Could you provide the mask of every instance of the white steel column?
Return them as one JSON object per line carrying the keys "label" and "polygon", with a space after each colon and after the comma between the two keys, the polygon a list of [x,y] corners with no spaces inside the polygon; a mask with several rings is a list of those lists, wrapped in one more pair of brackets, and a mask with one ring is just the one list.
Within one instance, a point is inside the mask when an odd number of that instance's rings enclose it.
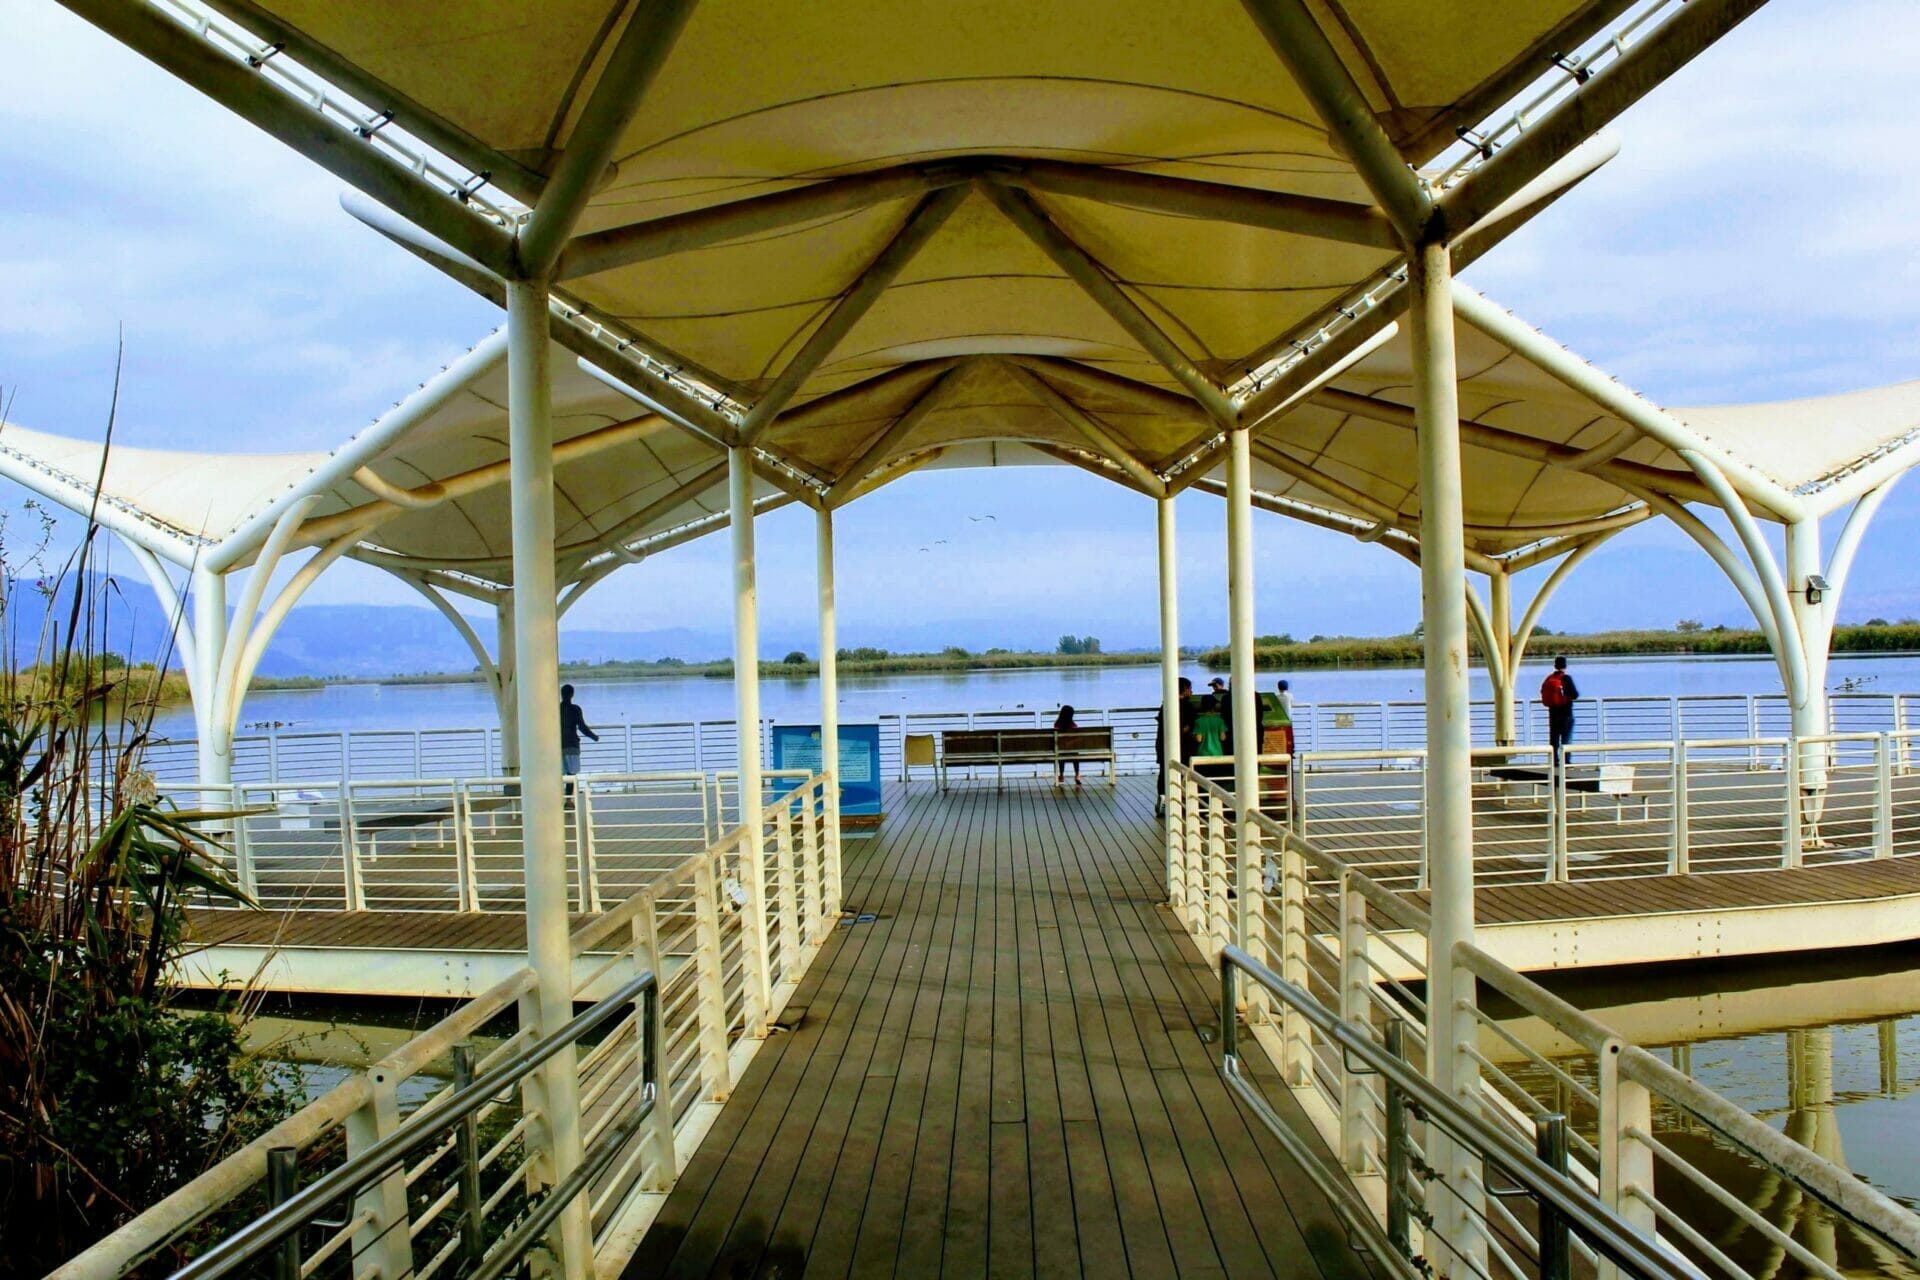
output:
{"label": "white steel column", "polygon": [[[1790,626],[1799,634],[1806,678],[1798,691],[1788,684],[1792,733],[1795,738],[1821,737],[1829,732],[1826,680],[1831,646],[1833,602],[1838,595],[1822,592],[1818,602],[1810,601],[1809,579],[1821,574],[1824,567],[1818,516],[1809,516],[1785,525],[1785,568],[1791,617],[1779,620],[1782,627]],[[1827,748],[1810,745],[1800,750],[1798,776],[1801,793],[1803,832],[1818,841],[1817,827],[1827,786]]]}
{"label": "white steel column", "polygon": [[1494,737],[1497,745],[1510,746],[1516,742],[1516,714],[1515,695],[1518,683],[1518,655],[1513,646],[1512,603],[1512,574],[1505,569],[1489,575],[1489,626],[1492,642],[1501,651],[1487,654],[1487,665],[1492,681],[1494,704]]}
{"label": "white steel column", "polygon": [[[232,782],[231,734],[220,732],[219,672],[227,645],[228,620],[225,575],[198,566],[191,573],[194,649],[197,669],[193,683],[193,706],[196,723],[198,773],[201,782],[222,786]],[[202,806],[230,807],[230,796],[203,797]]]}
{"label": "white steel column", "polygon": [[1262,881],[1258,830],[1249,816],[1258,809],[1260,725],[1254,673],[1255,612],[1253,572],[1250,432],[1239,429],[1229,432],[1227,524],[1230,607],[1230,665],[1235,798],[1239,819],[1239,851],[1233,937],[1238,945],[1263,962],[1266,957],[1255,936]]}
{"label": "white steel column", "polygon": [[[822,771],[829,776],[827,823],[828,856],[837,864],[840,856],[838,798],[839,790],[839,722],[837,676],[837,632],[833,514],[831,509],[823,506],[816,513],[816,535],[819,642],[819,683]],[[837,913],[839,902],[828,902],[826,907]]]}
{"label": "white steel column", "polygon": [[[1174,779],[1173,765],[1180,761],[1178,686],[1180,663],[1179,645],[1175,498],[1163,497],[1157,500],[1157,533],[1161,659],[1162,759],[1159,763],[1163,778]],[[1164,788],[1157,801],[1164,806],[1167,799]]]}
{"label": "white steel column", "polygon": [[[560,733],[548,290],[543,282],[508,281],[510,454],[513,576],[517,607],[513,610],[512,637],[518,668],[516,683],[528,957],[537,979],[535,1012],[540,1036],[555,1033],[572,1015],[573,980],[569,939],[569,906]],[[570,1047],[555,1054],[533,1078],[533,1099],[542,1119],[548,1151],[552,1166],[539,1171],[556,1183],[581,1164],[582,1150],[575,1050]],[[579,1280],[592,1272],[592,1244],[585,1197],[578,1197],[562,1215],[551,1238],[569,1280]]]}
{"label": "white steel column", "polygon": [[518,706],[518,683],[516,677],[515,621],[516,615],[514,591],[510,590],[501,593],[496,603],[496,699],[501,736],[500,772],[506,776],[519,773]]}
{"label": "white steel column", "polygon": [[[1446,244],[1427,244],[1409,257],[1413,383],[1419,454],[1427,748],[1426,851],[1431,892],[1428,1006],[1429,1074],[1436,1084],[1477,1112],[1481,1103],[1477,1066],[1470,1054],[1478,1042],[1471,1010],[1475,997],[1474,978],[1454,965],[1454,948],[1474,937],[1474,907],[1470,705],[1463,500],[1450,254]],[[1443,1274],[1464,1274],[1481,1265],[1486,1247],[1468,1203],[1477,1203],[1478,1170],[1468,1155],[1439,1144],[1429,1157],[1453,1191],[1433,1197],[1439,1234],[1460,1256],[1438,1258]]]}
{"label": "white steel column", "polygon": [[734,564],[734,658],[738,759],[739,819],[752,832],[751,855],[743,860],[744,887],[752,904],[743,914],[752,937],[747,962],[754,970],[749,976],[749,1025],[754,1035],[765,1035],[765,998],[771,990],[764,865],[764,832],[760,824],[763,790],[755,536],[754,526],[752,449],[736,446],[729,450],[730,521]]}

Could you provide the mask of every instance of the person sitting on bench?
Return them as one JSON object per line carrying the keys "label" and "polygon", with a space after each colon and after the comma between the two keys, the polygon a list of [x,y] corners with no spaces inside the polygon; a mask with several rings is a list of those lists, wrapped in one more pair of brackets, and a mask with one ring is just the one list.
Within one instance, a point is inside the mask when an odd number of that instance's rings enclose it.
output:
{"label": "person sitting on bench", "polygon": [[[1074,721],[1074,708],[1070,705],[1063,704],[1053,725],[1056,735],[1062,732],[1073,731],[1079,728]],[[1056,742],[1056,788],[1062,788],[1064,784],[1064,770],[1066,762],[1058,753],[1058,747]],[[1076,786],[1082,786],[1081,769],[1081,762],[1076,758],[1071,761],[1075,775]]]}

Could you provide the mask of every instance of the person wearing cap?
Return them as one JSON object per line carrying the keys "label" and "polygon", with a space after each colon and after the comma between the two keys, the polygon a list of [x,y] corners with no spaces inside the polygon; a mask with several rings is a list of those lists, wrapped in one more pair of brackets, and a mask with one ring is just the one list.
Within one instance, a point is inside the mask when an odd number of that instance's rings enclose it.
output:
{"label": "person wearing cap", "polygon": [[1232,753],[1233,715],[1233,701],[1230,687],[1225,679],[1216,676],[1210,682],[1209,686],[1224,724],[1224,751]]}

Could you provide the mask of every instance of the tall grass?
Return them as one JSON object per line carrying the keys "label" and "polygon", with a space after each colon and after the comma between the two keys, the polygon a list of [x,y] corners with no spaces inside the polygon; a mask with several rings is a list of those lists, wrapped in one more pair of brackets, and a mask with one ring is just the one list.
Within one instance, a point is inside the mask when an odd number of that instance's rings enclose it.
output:
{"label": "tall grass", "polygon": [[[45,510],[29,503],[26,518],[37,523],[18,548],[0,517],[0,1275],[41,1275],[214,1162],[292,1108],[297,1096],[290,1073],[249,1060],[231,1008],[191,1013],[175,1006],[175,967],[187,945],[189,901],[238,895],[201,828],[215,816],[163,807],[140,763],[158,690],[155,674],[102,658],[111,590],[91,573],[98,531],[91,523],[77,551],[51,572],[46,562],[54,528]],[[17,635],[23,592],[44,592],[39,635]]]}

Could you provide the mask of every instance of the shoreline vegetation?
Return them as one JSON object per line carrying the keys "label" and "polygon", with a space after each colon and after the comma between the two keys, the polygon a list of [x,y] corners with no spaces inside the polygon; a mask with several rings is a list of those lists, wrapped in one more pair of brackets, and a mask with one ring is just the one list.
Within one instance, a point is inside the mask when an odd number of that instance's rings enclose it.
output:
{"label": "shoreline vegetation", "polygon": [[[934,653],[898,653],[876,648],[849,648],[838,653],[841,674],[910,674],[1058,668],[1145,666],[1159,662],[1157,649],[1104,652],[1093,637],[1065,637],[1055,651],[992,649],[976,652],[956,646]],[[1536,630],[1527,656],[1542,661],[1555,654],[1579,657],[1686,656],[1766,656],[1770,651],[1763,632],[1684,623],[1672,630],[1628,630],[1575,634]],[[1263,635],[1256,641],[1256,669],[1268,671],[1414,666],[1423,661],[1423,646],[1418,634],[1383,637],[1315,636],[1303,641],[1284,635]],[[694,662],[668,658],[561,663],[561,675],[568,679],[609,680],[701,677],[731,679],[734,664],[728,659]],[[1875,621],[1835,627],[1832,650],[1836,654],[1920,652],[1920,621]],[[342,684],[410,685],[473,683],[481,678],[476,670],[375,677],[262,677],[252,683],[253,690],[319,689]],[[808,654],[795,650],[780,660],[760,663],[763,679],[801,679],[818,674],[818,663]],[[1230,663],[1226,646],[1184,649],[1182,656],[1206,671],[1224,671]],[[158,696],[163,701],[185,701],[187,681],[179,671],[168,671]],[[1481,657],[1476,638],[1471,651]]]}

